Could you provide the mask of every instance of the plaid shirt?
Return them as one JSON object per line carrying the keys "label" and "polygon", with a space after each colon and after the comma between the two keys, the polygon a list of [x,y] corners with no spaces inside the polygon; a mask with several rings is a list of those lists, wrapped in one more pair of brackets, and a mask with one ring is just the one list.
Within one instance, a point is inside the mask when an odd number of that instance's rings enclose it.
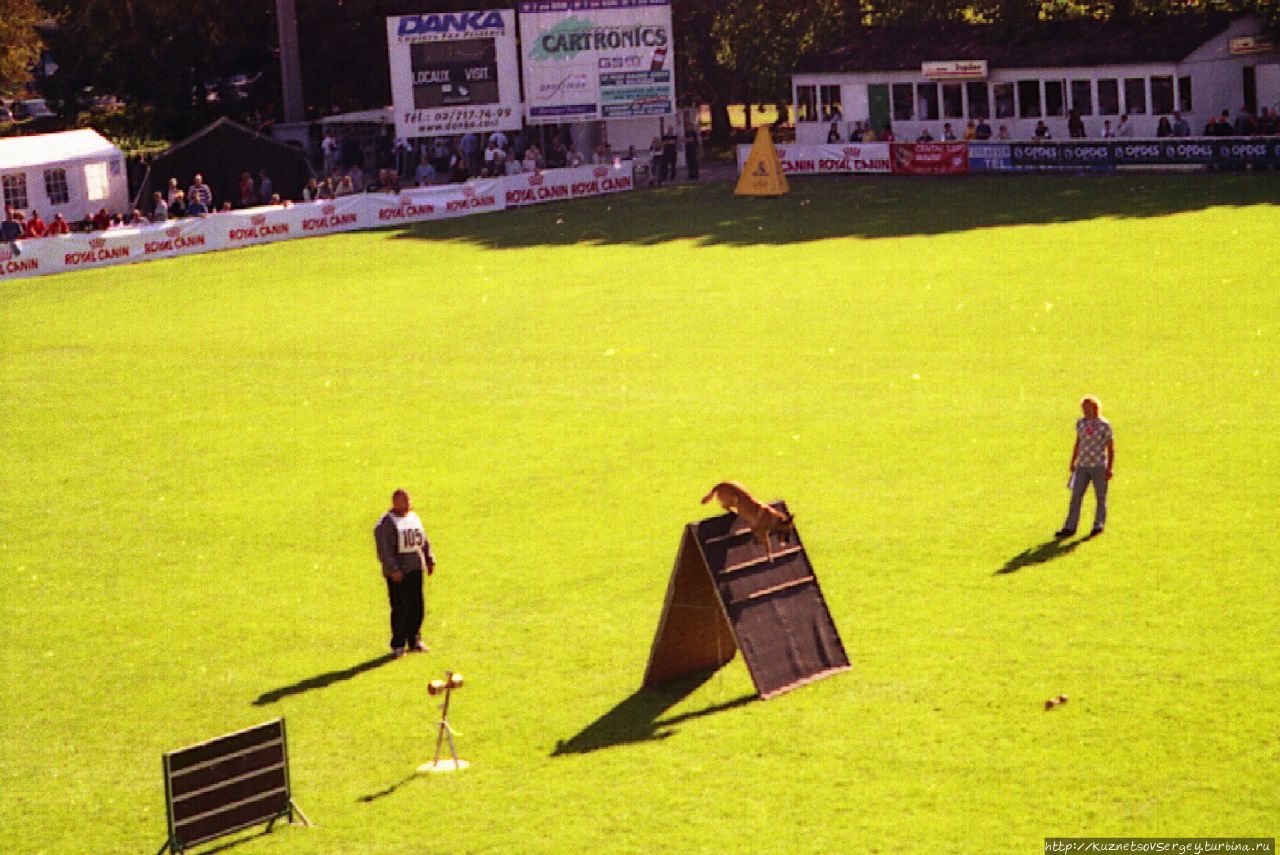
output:
{"label": "plaid shirt", "polygon": [[1107,463],[1107,445],[1113,439],[1112,427],[1105,418],[1099,417],[1095,419],[1080,418],[1076,424],[1076,429],[1079,445],[1076,463],[1077,467],[1105,467]]}

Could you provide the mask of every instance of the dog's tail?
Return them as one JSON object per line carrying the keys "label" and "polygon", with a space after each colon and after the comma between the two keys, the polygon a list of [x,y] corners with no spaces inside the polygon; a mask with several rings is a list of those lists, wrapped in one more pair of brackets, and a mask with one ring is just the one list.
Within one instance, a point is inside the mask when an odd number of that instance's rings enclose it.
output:
{"label": "dog's tail", "polygon": [[720,485],[718,484],[711,489],[707,495],[702,498],[701,503],[706,504],[712,500],[715,496],[718,489]]}

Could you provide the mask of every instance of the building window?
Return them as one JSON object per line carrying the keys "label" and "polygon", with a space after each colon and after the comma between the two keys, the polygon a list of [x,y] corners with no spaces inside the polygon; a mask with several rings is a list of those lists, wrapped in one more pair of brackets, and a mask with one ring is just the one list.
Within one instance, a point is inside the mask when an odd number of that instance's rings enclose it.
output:
{"label": "building window", "polygon": [[1040,80],[1022,80],[1017,83],[1019,113],[1020,117],[1038,117],[1042,115],[1041,104]]}
{"label": "building window", "polygon": [[107,162],[97,162],[85,164],[85,180],[87,192],[87,196],[90,201],[99,201],[107,198],[110,193],[110,187]]}
{"label": "building window", "polygon": [[797,122],[809,122],[818,121],[817,98],[817,87],[810,85],[798,85],[796,88]]}
{"label": "building window", "polygon": [[987,83],[978,81],[973,81],[965,84],[968,103],[969,118],[976,119],[990,118],[990,101]]}
{"label": "building window", "polygon": [[997,83],[993,85],[994,93],[996,118],[1010,118],[1014,116],[1014,87],[1012,83]]}
{"label": "building window", "polygon": [[837,85],[824,85],[818,88],[823,121],[842,120],[841,86]]}
{"label": "building window", "polygon": [[913,118],[913,86],[908,83],[894,83],[891,89],[893,120],[898,121],[909,120]]}
{"label": "building window", "polygon": [[1112,78],[1098,79],[1098,97],[1099,115],[1120,115],[1118,80]]}
{"label": "building window", "polygon": [[1192,112],[1192,78],[1189,76],[1182,76],[1178,78],[1178,97],[1179,111],[1186,113]]}
{"label": "building window", "polygon": [[1172,76],[1151,77],[1151,102],[1153,114],[1169,114],[1174,112],[1174,85]]}
{"label": "building window", "polygon": [[1126,78],[1124,83],[1125,99],[1125,112],[1129,114],[1147,114],[1146,89],[1146,78]]}
{"label": "building window", "polygon": [[1065,114],[1064,80],[1046,80],[1044,86],[1045,116],[1061,116]]}
{"label": "building window", "polygon": [[941,85],[943,114],[944,118],[963,118],[964,114],[963,107],[963,96],[961,84],[945,84]]}
{"label": "building window", "polygon": [[1071,103],[1072,108],[1081,116],[1093,115],[1092,89],[1090,80],[1072,80],[1070,85]]}
{"label": "building window", "polygon": [[45,170],[44,176],[46,195],[50,203],[54,205],[63,205],[69,202],[70,198],[65,169],[59,168]]}
{"label": "building window", "polygon": [[8,174],[0,177],[0,189],[3,193],[3,198],[5,206],[15,209],[23,210],[28,207],[27,183],[25,174]]}
{"label": "building window", "polygon": [[938,84],[933,83],[917,84],[917,118],[921,120],[938,120],[939,114]]}

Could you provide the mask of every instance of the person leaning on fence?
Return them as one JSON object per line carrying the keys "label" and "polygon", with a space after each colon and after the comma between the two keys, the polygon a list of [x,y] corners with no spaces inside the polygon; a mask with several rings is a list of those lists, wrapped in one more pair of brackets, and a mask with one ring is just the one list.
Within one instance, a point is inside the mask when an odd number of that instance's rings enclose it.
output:
{"label": "person leaning on fence", "polygon": [[1108,486],[1113,474],[1115,451],[1112,426],[1100,413],[1100,403],[1095,396],[1087,396],[1081,402],[1082,417],[1076,421],[1076,439],[1069,466],[1071,495],[1068,514],[1061,530],[1054,533],[1058,539],[1074,536],[1077,530],[1083,498],[1089,484],[1093,485],[1096,502],[1095,517],[1090,537],[1100,535],[1106,526]]}
{"label": "person leaning on fence", "polygon": [[70,233],[70,228],[69,224],[62,214],[58,212],[49,224],[48,232],[49,236],[56,236],[65,235]]}
{"label": "person leaning on fence", "polygon": [[387,588],[390,607],[391,654],[398,659],[407,651],[425,652],[429,649],[422,641],[420,633],[425,611],[423,596],[423,574],[433,575],[435,560],[421,520],[413,510],[411,498],[405,490],[399,489],[392,494],[392,506],[380,519],[374,530],[376,550]]}
{"label": "person leaning on fence", "polygon": [[0,242],[9,244],[14,255],[20,255],[21,251],[18,241],[23,237],[23,227],[14,210],[6,206],[4,220],[0,224]]}

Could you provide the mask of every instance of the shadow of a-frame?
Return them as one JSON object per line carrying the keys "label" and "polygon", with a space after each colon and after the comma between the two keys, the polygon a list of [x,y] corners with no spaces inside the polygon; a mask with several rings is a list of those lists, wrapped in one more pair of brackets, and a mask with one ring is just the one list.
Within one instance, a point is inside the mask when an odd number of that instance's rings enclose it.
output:
{"label": "shadow of a-frame", "polygon": [[379,667],[393,660],[393,656],[389,653],[365,661],[344,669],[335,670],[316,675],[282,687],[265,692],[252,702],[254,706],[262,706],[279,701],[283,698],[313,690],[324,688],[335,683],[348,680],[362,673]]}
{"label": "shadow of a-frame", "polygon": [[596,750],[629,744],[664,739],[672,735],[677,724],[751,703],[758,698],[752,693],[698,710],[662,719],[664,713],[693,693],[716,673],[716,669],[707,669],[657,688],[639,689],[567,741],[559,740],[551,756],[588,753]]}

